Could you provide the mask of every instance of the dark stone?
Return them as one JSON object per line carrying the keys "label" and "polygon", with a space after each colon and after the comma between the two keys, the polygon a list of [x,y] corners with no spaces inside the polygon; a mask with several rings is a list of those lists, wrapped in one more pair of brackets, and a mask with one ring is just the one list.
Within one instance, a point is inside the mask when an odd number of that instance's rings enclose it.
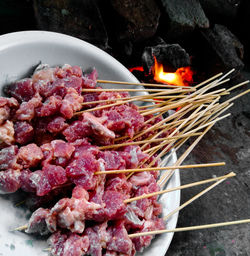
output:
{"label": "dark stone", "polygon": [[130,0],[111,0],[111,3],[116,12],[122,17],[125,25],[122,28],[120,25],[120,31],[118,31],[118,37],[122,40],[127,40],[127,39],[135,41],[140,41],[149,38],[155,34],[158,26],[160,15],[160,10],[155,1],[153,0],[136,0],[138,1]]}
{"label": "dark stone", "polygon": [[52,0],[54,1],[46,0],[34,0],[34,4],[35,14],[37,21],[39,29],[59,32],[74,36],[87,41],[96,45],[104,49],[107,49],[108,39],[107,34],[102,19],[100,12],[95,0]]}
{"label": "dark stone", "polygon": [[204,30],[201,32],[204,37],[208,42],[215,52],[226,69],[230,69],[235,68],[236,70],[240,70],[244,67],[244,63],[242,61],[244,53],[244,48],[240,41],[237,39],[235,35],[228,30],[225,26],[216,24],[213,28],[208,29]]}
{"label": "dark stone", "polygon": [[158,62],[162,64],[163,64],[166,69],[165,71],[172,72],[181,67],[190,66],[190,58],[188,53],[178,44],[167,44],[162,42],[162,43],[155,46],[147,47],[145,47],[145,48],[142,55],[142,62],[144,69],[147,74],[152,72],[151,71],[152,67],[153,67],[155,62],[155,57],[157,61]]}
{"label": "dark stone", "polygon": [[223,20],[227,20],[229,21],[236,18],[241,4],[242,0],[200,0],[200,3],[205,13],[209,19],[210,21],[217,22]]}
{"label": "dark stone", "polygon": [[209,28],[209,21],[206,16],[198,0],[161,0],[163,6],[166,14],[169,20],[169,24],[166,27],[166,32],[169,37],[175,38],[184,35],[189,32],[194,30],[196,27],[201,28]]}
{"label": "dark stone", "polygon": [[8,33],[13,32],[25,30],[33,30],[37,29],[33,11],[32,0],[1,0],[0,3],[0,34]]}

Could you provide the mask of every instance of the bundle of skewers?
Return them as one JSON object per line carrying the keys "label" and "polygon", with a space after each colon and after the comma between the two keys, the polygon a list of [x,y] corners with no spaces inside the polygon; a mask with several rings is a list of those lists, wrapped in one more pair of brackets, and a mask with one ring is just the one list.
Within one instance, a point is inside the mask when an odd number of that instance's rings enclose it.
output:
{"label": "bundle of skewers", "polygon": [[[31,197],[33,212],[27,224],[14,230],[49,235],[49,252],[53,255],[65,256],[70,255],[134,255],[136,251],[140,251],[149,246],[154,235],[163,233],[183,231],[244,223],[250,222],[245,220],[170,230],[166,229],[166,223],[173,215],[227,179],[237,175],[232,172],[223,176],[195,182],[173,188],[166,188],[167,183],[177,169],[184,170],[189,168],[222,166],[225,162],[187,165],[181,165],[188,155],[215,123],[231,115],[225,113],[232,105],[234,100],[250,91],[249,89],[221,103],[221,98],[250,81],[243,82],[228,89],[218,87],[227,82],[233,70],[224,75],[219,74],[193,87],[168,85],[144,84],[97,80],[97,70],[84,74],[79,67],[66,65],[54,68],[43,65],[37,69],[31,78],[24,79],[9,86],[5,89],[10,98],[0,97],[0,193],[12,193],[21,189],[27,193],[27,203]],[[157,200],[160,195],[174,191],[188,188],[208,183],[214,183],[165,216],[162,216],[162,206]],[[169,160],[191,137],[195,139],[173,165],[167,166]],[[106,89],[98,86],[105,83],[126,86],[145,86],[138,89],[125,88]],[[131,97],[129,92],[137,93]]]}

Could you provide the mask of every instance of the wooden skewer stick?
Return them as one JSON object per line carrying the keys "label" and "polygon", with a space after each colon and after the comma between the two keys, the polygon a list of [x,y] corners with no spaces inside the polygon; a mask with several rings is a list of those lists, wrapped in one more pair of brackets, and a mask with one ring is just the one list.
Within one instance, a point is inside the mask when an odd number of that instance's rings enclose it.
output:
{"label": "wooden skewer stick", "polygon": [[191,183],[177,187],[173,188],[171,188],[159,191],[147,194],[143,194],[143,195],[131,198],[125,200],[124,203],[130,203],[137,200],[148,198],[154,196],[160,195],[166,193],[167,193],[178,190],[189,188],[191,187],[200,185],[223,179],[233,177],[237,175],[233,172],[232,172],[228,174],[223,176],[218,177]]}
{"label": "wooden skewer stick", "polygon": [[[116,89],[112,89],[108,88],[110,89],[84,89],[81,91],[86,92],[105,92],[109,91],[114,92],[169,92],[167,93],[172,94],[175,92],[171,92],[175,89],[128,89],[124,89],[118,88],[120,89],[114,88]],[[180,88],[179,92],[188,92],[195,91],[196,89],[192,87],[189,88],[185,87],[185,89]]]}
{"label": "wooden skewer stick", "polygon": [[222,75],[223,75],[222,71],[221,73],[219,73],[215,75],[212,77],[211,77],[208,79],[196,85],[195,84],[195,88],[198,88],[207,83]]}
{"label": "wooden skewer stick", "polygon": [[[143,99],[145,98],[148,99],[152,100],[153,103],[154,98],[158,99],[159,98],[161,99],[163,97],[168,97],[170,98],[174,96],[163,96],[166,93],[164,92],[159,92],[161,93],[156,93],[148,95],[133,96],[121,98],[107,99],[103,100],[99,100],[87,102],[83,102],[81,105],[97,104],[99,103],[112,102],[117,101],[134,99],[136,102],[138,98]],[[174,97],[178,96],[180,95],[176,95]],[[181,96],[184,97],[186,96]],[[162,96],[160,96],[161,94]]]}
{"label": "wooden skewer stick", "polygon": [[172,88],[176,88],[180,87],[185,88],[193,88],[189,86],[170,85],[168,84],[160,84],[144,83],[136,83],[123,81],[119,81],[103,80],[97,80],[97,83],[113,84],[130,85],[146,86],[155,87],[161,87],[165,88],[167,87]]}
{"label": "wooden skewer stick", "polygon": [[173,229],[168,230],[168,229],[152,231],[137,233],[127,235],[131,238],[134,238],[140,236],[154,235],[159,234],[166,233],[179,232],[196,230],[213,228],[225,226],[227,226],[239,224],[243,224],[250,223],[250,219],[245,219],[243,220],[234,221],[228,222],[224,222],[211,224],[195,226],[186,227]]}
{"label": "wooden skewer stick", "polygon": [[[187,132],[186,135],[189,134],[196,132],[198,130],[203,129],[203,128],[215,123],[218,121],[223,119],[230,115],[231,114],[227,114],[212,121],[196,128],[191,131]],[[160,154],[158,154],[158,156],[154,158],[150,164],[148,165],[150,166],[154,165],[159,158],[160,160],[160,156],[161,157],[171,148],[174,143],[175,142],[173,142],[169,144],[166,148],[162,150]],[[181,125],[173,132],[177,131],[177,129],[178,129],[183,125]],[[182,124],[184,124],[183,122]],[[200,136],[202,136],[201,134]]]}
{"label": "wooden skewer stick", "polygon": [[228,92],[229,92],[236,89],[237,88],[241,87],[242,86],[249,83],[250,81],[248,80],[245,81],[234,86],[226,90]]}
{"label": "wooden skewer stick", "polygon": [[94,173],[95,175],[104,174],[115,174],[119,173],[136,172],[152,171],[161,170],[179,169],[197,168],[208,167],[224,166],[225,164],[225,162],[218,162],[216,163],[198,164],[189,165],[175,166],[156,167],[146,168],[127,169],[123,170],[117,170],[103,171],[99,171]]}
{"label": "wooden skewer stick", "polygon": [[221,180],[220,180],[216,182],[210,186],[203,190],[199,193],[181,205],[167,215],[163,217],[164,221],[165,221],[170,218],[170,217],[184,208],[203,195],[208,192],[221,183],[226,180],[226,178]]}
{"label": "wooden skewer stick", "polygon": [[22,231],[28,228],[28,225],[24,225],[19,227],[18,227],[13,230],[14,231]]}
{"label": "wooden skewer stick", "polygon": [[[214,123],[210,125],[205,129],[205,130],[202,135],[199,136],[188,148],[176,162],[175,165],[181,165],[181,164],[186,158],[193,149],[203,137],[212,127],[214,124]],[[161,178],[157,181],[157,184],[159,184],[161,188],[164,186],[168,179],[172,176],[174,172],[169,173],[171,174],[164,173]]]}
{"label": "wooden skewer stick", "polygon": [[177,135],[172,137],[168,137],[152,139],[144,140],[140,141],[124,142],[126,143],[116,144],[104,146],[99,147],[100,150],[112,149],[126,146],[133,145],[137,145],[147,143],[153,143],[165,141],[172,141],[181,138],[185,137],[196,136],[201,135],[201,133],[192,133],[194,134],[189,135],[191,134],[185,135],[187,134]]}

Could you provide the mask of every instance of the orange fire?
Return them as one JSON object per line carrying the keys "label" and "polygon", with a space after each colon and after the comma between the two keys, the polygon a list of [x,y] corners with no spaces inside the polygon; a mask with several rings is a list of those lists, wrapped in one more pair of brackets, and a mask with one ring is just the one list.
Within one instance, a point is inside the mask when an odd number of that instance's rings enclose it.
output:
{"label": "orange fire", "polygon": [[176,72],[164,72],[163,65],[157,62],[156,58],[155,57],[154,76],[154,80],[161,83],[165,83],[173,85],[178,85],[182,86],[189,85],[193,82],[192,75],[193,77],[193,72],[190,67],[182,67],[176,70]]}

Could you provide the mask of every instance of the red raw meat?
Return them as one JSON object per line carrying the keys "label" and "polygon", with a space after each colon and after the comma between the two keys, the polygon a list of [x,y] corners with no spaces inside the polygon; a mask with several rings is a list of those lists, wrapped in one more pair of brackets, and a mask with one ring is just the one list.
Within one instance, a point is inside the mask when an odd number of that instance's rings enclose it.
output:
{"label": "red raw meat", "polygon": [[23,167],[18,164],[17,165],[17,161],[18,147],[13,145],[8,147],[1,149],[0,152],[0,170],[16,169],[20,169]]}
{"label": "red raw meat", "polygon": [[91,135],[92,131],[90,127],[86,121],[74,121],[70,126],[63,131],[63,135],[64,135],[67,141],[72,142],[78,139],[83,139],[83,138]]}
{"label": "red raw meat", "polygon": [[20,162],[23,166],[24,168],[28,168],[37,166],[39,162],[43,159],[43,153],[41,149],[36,144],[32,143],[33,144],[29,144],[20,148],[18,154],[18,162]]}
{"label": "red raw meat", "polygon": [[65,121],[67,120],[65,118],[58,116],[59,117],[55,117],[52,121],[49,122],[47,126],[47,130],[52,133],[57,133],[61,132],[68,127],[68,125]]}
{"label": "red raw meat", "polygon": [[46,220],[50,212],[48,209],[38,208],[32,215],[28,222],[27,229],[24,231],[27,233],[36,233],[42,235],[46,235],[50,233],[47,227]]}
{"label": "red raw meat", "polygon": [[62,105],[61,106],[60,111],[63,116],[68,119],[72,118],[74,113],[82,108],[83,97],[78,94],[76,90],[72,88],[68,88],[65,96],[62,101]]}
{"label": "red raw meat", "polygon": [[17,121],[19,122],[15,122],[14,126],[15,134],[15,141],[20,144],[25,144],[31,141],[32,141],[34,134],[34,127],[33,129],[32,125],[25,121]]}
{"label": "red raw meat", "polygon": [[95,68],[94,68],[91,73],[85,73],[83,76],[83,88],[95,88],[96,86],[98,75],[98,74]]}
{"label": "red raw meat", "polygon": [[61,97],[57,95],[58,96],[52,96],[48,97],[42,105],[42,106],[36,109],[37,116],[41,117],[50,116],[51,116],[59,112],[62,103],[62,99]]}
{"label": "red raw meat", "polygon": [[16,112],[16,117],[18,120],[25,121],[31,121],[35,116],[35,110],[36,108],[41,106],[42,104],[42,99],[40,95],[38,94],[37,94],[27,102],[23,102],[20,106],[18,110]]}
{"label": "red raw meat", "polygon": [[20,171],[18,170],[10,170],[12,169],[5,171],[0,171],[0,194],[6,194],[16,192],[20,187]]}
{"label": "red raw meat", "polygon": [[94,227],[90,227],[86,229],[84,233],[89,239],[91,241],[87,254],[89,254],[93,256],[102,256],[102,249],[105,248],[106,248],[106,244],[111,238],[110,239],[109,234],[106,230],[108,225],[107,226],[107,222],[105,222],[99,225],[95,225]]}
{"label": "red raw meat", "polygon": [[4,144],[9,145],[10,145],[15,142],[14,135],[14,126],[12,121],[7,120],[4,124],[0,125],[0,145]]}
{"label": "red raw meat", "polygon": [[116,251],[116,252],[125,254],[130,256],[134,255],[133,244],[131,240],[128,236],[127,230],[125,229],[124,225],[124,221],[117,221],[114,225],[108,228],[109,233],[110,233],[112,238],[111,239],[107,244],[107,249],[112,251]]}
{"label": "red raw meat", "polygon": [[7,91],[8,93],[19,101],[23,101],[27,102],[28,101],[35,95],[35,91],[33,86],[32,79],[24,79],[19,81],[18,81],[8,87]]}

